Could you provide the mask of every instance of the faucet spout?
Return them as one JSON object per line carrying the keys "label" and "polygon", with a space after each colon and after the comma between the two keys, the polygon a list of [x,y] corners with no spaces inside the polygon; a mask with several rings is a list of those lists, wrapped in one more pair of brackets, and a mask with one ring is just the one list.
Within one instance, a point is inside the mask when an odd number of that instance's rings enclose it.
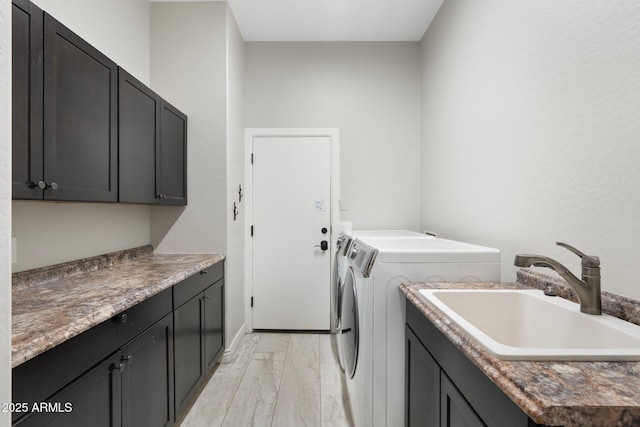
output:
{"label": "faucet spout", "polygon": [[583,313],[601,315],[601,291],[599,259],[596,257],[587,256],[567,245],[558,242],[558,245],[569,248],[583,258],[582,263],[582,280],[578,278],[573,274],[564,266],[558,262],[548,257],[537,255],[520,254],[515,256],[514,265],[520,267],[529,267],[534,266],[550,268],[555,271],[571,285],[578,295],[580,302],[580,309]]}

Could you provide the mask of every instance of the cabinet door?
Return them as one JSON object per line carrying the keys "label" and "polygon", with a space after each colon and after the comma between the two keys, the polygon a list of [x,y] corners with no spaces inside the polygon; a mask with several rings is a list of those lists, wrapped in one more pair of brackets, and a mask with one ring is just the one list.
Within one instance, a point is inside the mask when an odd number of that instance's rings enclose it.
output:
{"label": "cabinet door", "polygon": [[160,97],[150,89],[121,68],[119,68],[119,95],[118,99],[119,109],[119,182],[119,202],[154,203],[161,201],[156,196],[156,147],[159,142],[160,122]]}
{"label": "cabinet door", "polygon": [[87,427],[121,427],[121,353],[117,352],[63,389],[47,401],[41,412],[33,412],[13,425],[22,427]]}
{"label": "cabinet door", "polygon": [[187,116],[163,100],[161,108],[161,121],[160,146],[158,162],[160,166],[157,170],[158,193],[160,194],[163,204],[182,205],[187,205],[187,179],[186,175],[187,143]]}
{"label": "cabinet door", "polygon": [[122,378],[123,427],[161,427],[173,425],[173,315],[169,314],[145,332],[136,338],[122,349],[123,360],[127,362]]}
{"label": "cabinet door", "polygon": [[117,201],[117,68],[116,64],[45,12],[44,24],[44,181],[52,187],[44,192],[44,198],[51,200],[101,201]]}
{"label": "cabinet door", "polygon": [[36,184],[43,179],[43,31],[43,11],[27,0],[14,0],[12,9],[12,190],[14,199],[42,199],[44,193]]}
{"label": "cabinet door", "polygon": [[202,292],[191,299],[174,311],[174,326],[175,392],[176,418],[179,418],[184,409],[188,406],[190,400],[204,379],[204,351],[202,329],[203,310],[204,306],[203,301],[204,293]]}
{"label": "cabinet door", "polygon": [[204,297],[205,301],[204,320],[204,330],[205,360],[207,373],[211,370],[224,350],[224,333],[223,329],[224,309],[224,280],[220,280],[205,290]]}
{"label": "cabinet door", "polygon": [[453,384],[443,371],[441,374],[441,427],[487,427],[480,418],[462,395]]}
{"label": "cabinet door", "polygon": [[438,426],[440,422],[440,367],[431,356],[409,327],[405,326],[406,340],[405,387],[406,401],[405,406],[406,426],[415,427],[421,426],[426,427]]}

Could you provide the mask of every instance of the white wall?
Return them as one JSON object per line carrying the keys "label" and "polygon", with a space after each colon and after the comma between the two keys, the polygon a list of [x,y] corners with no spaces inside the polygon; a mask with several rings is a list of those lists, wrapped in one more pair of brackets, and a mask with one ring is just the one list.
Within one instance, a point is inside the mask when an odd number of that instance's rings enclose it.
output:
{"label": "white wall", "polygon": [[[227,184],[228,189],[227,200],[226,279],[225,307],[227,307],[225,327],[226,345],[231,345],[231,341],[244,323],[244,234],[246,229],[245,224],[245,199],[239,200],[238,192],[240,184],[244,190],[244,136],[243,113],[244,43],[231,10],[227,7],[227,122]],[[238,214],[235,222],[233,216],[233,208],[234,202],[237,206]]]}
{"label": "white wall", "polygon": [[341,212],[342,220],[352,221],[354,229],[377,228],[404,228],[418,230],[420,223],[420,114],[420,77],[418,43],[269,43],[251,42],[246,44],[245,71],[245,126],[251,128],[277,127],[314,128],[340,128],[341,199],[346,200],[347,212]]}
{"label": "white wall", "polygon": [[226,66],[226,2],[185,2],[181,3],[151,3],[151,86],[188,116],[188,205],[184,207],[153,207],[151,211],[151,241],[158,252],[171,253],[191,253],[224,252],[226,239],[226,218],[225,200],[227,196],[226,177]]}
{"label": "white wall", "polygon": [[[3,124],[0,128],[0,402],[11,402],[11,282],[10,278],[11,270],[10,234],[11,226],[11,127]],[[11,0],[0,0],[0,123],[6,124],[11,122],[11,43]],[[0,412],[0,426],[9,426],[11,419],[9,413]]]}
{"label": "white wall", "polygon": [[635,266],[640,258],[640,190],[639,108],[640,104],[640,2],[623,0],[612,3],[569,1],[514,2],[506,0],[491,0],[479,2],[445,1],[422,41],[422,226],[448,236],[501,248],[504,281],[514,280],[513,254],[518,253],[540,253],[556,258],[580,275],[579,259],[553,243],[562,240],[602,259],[603,288],[638,298],[640,294]]}
{"label": "white wall", "polygon": [[149,84],[149,28],[150,24],[149,5],[148,0],[31,0],[35,4],[82,37],[115,62],[144,83]]}
{"label": "white wall", "polygon": [[[13,203],[13,216],[12,235],[17,237],[18,263],[12,265],[14,272],[148,244],[150,240],[149,206],[139,205],[125,205],[90,203],[25,202],[17,201]],[[33,2],[92,44],[99,50],[144,82],[149,82],[149,5],[146,0],[36,0]]]}

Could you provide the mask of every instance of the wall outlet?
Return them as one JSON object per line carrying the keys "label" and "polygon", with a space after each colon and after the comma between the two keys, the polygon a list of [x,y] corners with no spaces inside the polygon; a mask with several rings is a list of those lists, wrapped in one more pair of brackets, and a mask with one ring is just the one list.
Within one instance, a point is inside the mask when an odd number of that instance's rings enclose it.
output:
{"label": "wall outlet", "polygon": [[11,254],[12,264],[18,263],[17,262],[17,239],[16,237],[12,237],[12,246],[11,244],[12,250]]}

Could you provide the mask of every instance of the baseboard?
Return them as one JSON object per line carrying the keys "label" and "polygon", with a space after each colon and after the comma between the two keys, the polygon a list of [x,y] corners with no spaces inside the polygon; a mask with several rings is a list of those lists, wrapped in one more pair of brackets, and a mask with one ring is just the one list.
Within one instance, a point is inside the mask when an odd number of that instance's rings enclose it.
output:
{"label": "baseboard", "polygon": [[239,329],[233,339],[231,343],[225,350],[222,356],[220,363],[224,363],[224,364],[232,362],[240,344],[246,333],[246,326],[244,323]]}

